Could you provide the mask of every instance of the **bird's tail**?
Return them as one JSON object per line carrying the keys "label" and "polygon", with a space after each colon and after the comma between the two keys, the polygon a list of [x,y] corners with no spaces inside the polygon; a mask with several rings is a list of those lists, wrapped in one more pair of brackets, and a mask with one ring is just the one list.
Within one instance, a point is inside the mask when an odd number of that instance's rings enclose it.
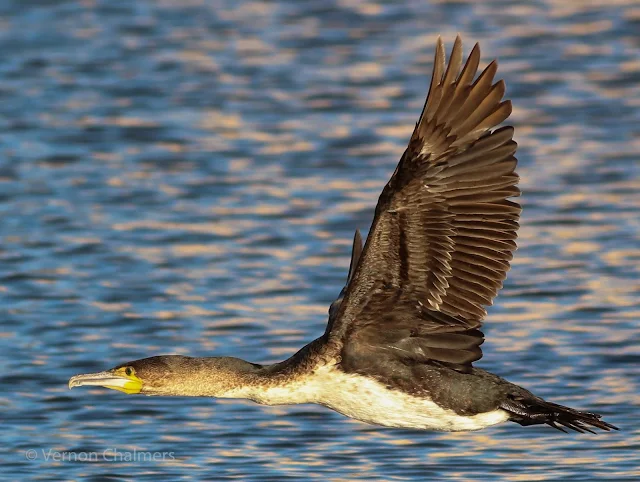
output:
{"label": "bird's tail", "polygon": [[525,426],[539,424],[547,424],[554,428],[567,433],[563,426],[581,433],[587,432],[596,433],[589,427],[595,427],[605,431],[618,430],[618,427],[601,420],[601,415],[595,413],[579,411],[562,405],[552,403],[535,396],[528,397],[516,395],[512,395],[503,404],[501,408],[510,414],[510,420]]}

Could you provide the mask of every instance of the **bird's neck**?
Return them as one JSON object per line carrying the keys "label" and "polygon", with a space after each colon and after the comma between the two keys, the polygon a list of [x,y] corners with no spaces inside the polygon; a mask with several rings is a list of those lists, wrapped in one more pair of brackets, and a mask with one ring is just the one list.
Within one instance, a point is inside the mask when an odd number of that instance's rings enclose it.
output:
{"label": "bird's neck", "polygon": [[256,365],[240,359],[228,357],[211,357],[207,358],[184,358],[179,369],[167,374],[171,379],[164,382],[164,388],[147,387],[146,395],[159,395],[248,399],[267,405],[306,403],[314,401],[315,397],[310,391],[304,377],[299,376],[294,372],[282,369],[283,363],[267,366]]}
{"label": "bird's neck", "polygon": [[165,356],[169,366],[167,371],[157,384],[152,383],[147,386],[145,392],[150,395],[157,395],[228,398],[247,398],[244,394],[249,394],[254,387],[261,385],[263,377],[262,372],[262,367],[237,358],[229,357],[174,357],[180,363],[173,363],[174,356]]}
{"label": "bird's neck", "polygon": [[305,374],[294,371],[282,370],[282,364],[275,364],[247,371],[235,372],[233,376],[235,380],[232,386],[228,387],[224,392],[216,396],[220,398],[237,398],[248,399],[261,404],[270,405],[313,403],[318,401],[317,388],[313,382],[314,377],[310,374]]}

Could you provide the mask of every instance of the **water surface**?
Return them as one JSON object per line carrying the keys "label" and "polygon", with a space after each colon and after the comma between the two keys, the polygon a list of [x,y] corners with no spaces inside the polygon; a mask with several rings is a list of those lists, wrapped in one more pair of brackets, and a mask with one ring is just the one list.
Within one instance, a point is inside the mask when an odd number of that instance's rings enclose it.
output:
{"label": "water surface", "polygon": [[[630,0],[592,6],[589,2],[539,1],[428,2],[322,1],[276,2],[95,1],[3,2],[0,8],[0,206],[2,326],[0,332],[1,473],[9,480],[300,480],[619,481],[639,479],[640,217],[640,4]],[[469,51],[474,41],[481,41],[484,64],[497,57],[513,103],[524,209],[517,256],[505,287],[489,312],[482,366],[557,402],[595,411],[623,429],[618,434],[565,435],[548,428],[506,424],[476,433],[442,434],[373,428],[316,406],[262,407],[248,402],[133,397],[101,389],[67,390],[67,379],[75,373],[102,370],[125,361],[156,354],[233,355],[259,362],[280,361],[323,332],[327,309],[345,281],[353,229],[368,230],[377,197],[402,153],[426,95],[436,36],[441,34],[449,47],[460,32]]]}

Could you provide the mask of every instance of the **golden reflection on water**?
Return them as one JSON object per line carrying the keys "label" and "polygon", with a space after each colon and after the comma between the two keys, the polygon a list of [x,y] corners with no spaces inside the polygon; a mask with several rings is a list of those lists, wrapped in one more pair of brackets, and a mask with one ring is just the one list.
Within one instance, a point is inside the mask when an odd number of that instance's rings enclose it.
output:
{"label": "golden reflection on water", "polygon": [[[167,478],[186,474],[209,479],[222,472],[237,480],[249,473],[336,481],[429,479],[417,469],[438,470],[438,480],[640,480],[635,455],[640,438],[636,414],[640,401],[637,350],[640,283],[640,181],[637,168],[640,139],[632,128],[640,103],[637,31],[640,9],[636,0],[512,2],[437,1],[397,4],[411,11],[394,18],[390,5],[369,0],[338,1],[340,17],[300,4],[302,13],[286,17],[290,5],[252,1],[233,4],[187,2],[229,25],[222,30],[203,21],[196,26],[174,25],[151,14],[140,24],[158,47],[135,51],[144,36],[118,30],[89,2],[51,19],[70,18],[74,23],[56,26],[100,53],[117,37],[127,46],[104,72],[76,81],[86,67],[62,44],[49,60],[21,58],[20,47],[12,50],[16,64],[46,63],[27,89],[12,90],[17,77],[7,80],[7,98],[29,95],[30,116],[6,129],[8,167],[0,172],[2,187],[19,187],[4,216],[22,216],[2,234],[10,271],[0,290],[8,299],[2,351],[17,350],[19,354],[7,358],[7,391],[0,402],[23,419],[5,432],[62,451],[80,447],[148,450],[158,444],[178,450],[178,458],[155,465],[48,465],[60,479],[89,478],[98,472]],[[460,32],[468,50],[476,39],[483,44],[483,65],[496,56],[513,101],[524,210],[513,269],[487,319],[485,357],[479,363],[556,401],[607,413],[623,432],[595,437],[557,434],[550,429],[507,426],[465,434],[415,433],[374,428],[330,413],[322,407],[260,407],[241,401],[162,401],[106,393],[101,388],[70,395],[62,379],[92,363],[107,368],[128,358],[164,353],[239,354],[257,362],[280,360],[323,332],[330,297],[338,294],[346,275],[353,229],[367,230],[378,194],[402,153],[426,93],[436,33],[449,43]],[[180,82],[161,76],[158,89],[167,81],[165,112],[149,109],[128,91],[106,94],[107,85],[122,85],[162,64],[178,64]],[[68,147],[59,136],[81,133],[80,155],[68,165],[48,153]],[[153,5],[175,18],[185,16],[185,1],[164,0]],[[66,220],[57,238],[43,228],[60,220]],[[5,30],[34,31],[6,17]],[[60,384],[31,386],[30,382],[59,376]],[[196,102],[185,101],[198,85],[207,86]],[[124,55],[140,55],[135,67],[125,64]],[[349,14],[360,15],[345,28],[339,22]],[[19,439],[10,449],[19,452],[28,442]],[[4,115],[11,125],[20,107]],[[13,383],[21,370],[31,370],[21,382]],[[32,124],[41,130],[26,136]]]}

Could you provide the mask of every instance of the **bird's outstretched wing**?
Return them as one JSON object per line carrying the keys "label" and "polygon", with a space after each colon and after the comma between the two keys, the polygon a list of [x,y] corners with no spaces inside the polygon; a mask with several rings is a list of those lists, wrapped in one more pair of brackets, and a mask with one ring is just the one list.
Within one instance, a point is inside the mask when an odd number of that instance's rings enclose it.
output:
{"label": "bird's outstretched wing", "polygon": [[442,41],[438,39],[429,94],[408,146],[391,178],[380,195],[372,225],[362,253],[357,256],[341,301],[330,317],[326,334],[329,344],[340,348],[343,360],[349,357],[363,360],[384,350],[412,360],[442,362],[462,371],[468,370],[472,362],[480,358],[483,335],[478,329],[489,305],[501,287],[514,252],[520,206],[507,198],[518,196],[515,152],[517,145],[512,139],[513,127],[494,128],[510,116],[511,102],[502,100],[506,87],[502,80],[492,83],[498,66],[494,60],[475,80],[481,52],[476,44],[463,67],[461,39],[457,37],[447,67]]}

